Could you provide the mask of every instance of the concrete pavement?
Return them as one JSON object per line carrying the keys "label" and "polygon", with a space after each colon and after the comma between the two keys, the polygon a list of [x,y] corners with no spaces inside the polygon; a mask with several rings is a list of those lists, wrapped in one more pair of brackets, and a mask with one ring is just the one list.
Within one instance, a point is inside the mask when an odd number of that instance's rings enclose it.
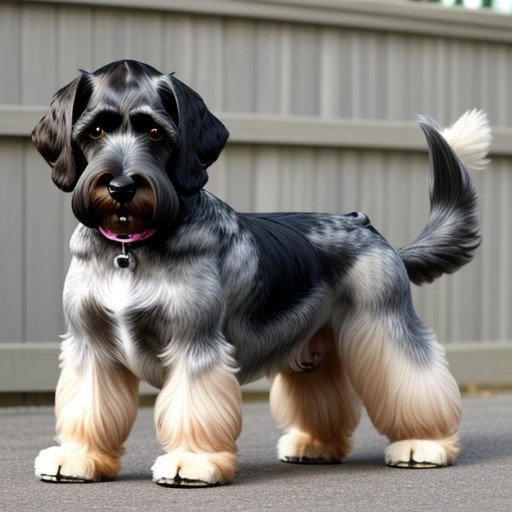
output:
{"label": "concrete pavement", "polygon": [[376,433],[365,416],[356,432],[354,451],[342,465],[317,466],[284,464],[276,460],[275,447],[280,432],[272,419],[266,402],[245,403],[244,408],[244,429],[239,442],[240,453],[237,477],[233,484],[222,487],[202,489],[172,489],[159,487],[151,482],[150,466],[161,451],[155,439],[151,408],[142,408],[129,440],[121,474],[116,481],[94,484],[52,484],[39,482],[33,475],[33,460],[38,450],[51,445],[54,427],[53,410],[49,407],[36,407],[0,409],[0,463],[3,471],[0,480],[0,508],[1,512],[118,511],[191,511],[315,511],[445,511],[512,511],[512,395],[464,399],[464,417],[460,432],[463,448],[458,462],[453,468],[418,470],[387,468],[382,461],[386,439]]}

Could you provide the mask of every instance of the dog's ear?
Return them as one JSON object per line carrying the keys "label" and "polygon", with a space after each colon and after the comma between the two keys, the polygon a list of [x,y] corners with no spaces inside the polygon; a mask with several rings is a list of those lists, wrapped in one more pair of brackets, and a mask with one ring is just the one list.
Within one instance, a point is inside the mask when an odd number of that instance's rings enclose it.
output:
{"label": "dog's ear", "polygon": [[67,192],[73,190],[86,165],[85,157],[79,148],[72,140],[72,132],[73,124],[84,111],[92,91],[92,87],[89,75],[83,74],[61,89],[52,97],[47,115],[43,117],[32,131],[32,140],[38,151],[52,168],[52,178],[57,187]]}
{"label": "dog's ear", "polygon": [[194,194],[204,186],[208,179],[207,168],[216,161],[227,141],[229,133],[225,126],[208,109],[201,97],[193,90],[170,74],[159,91],[161,95],[166,109],[178,126],[180,145],[177,155],[169,163],[169,173],[173,184],[181,194],[186,195]]}

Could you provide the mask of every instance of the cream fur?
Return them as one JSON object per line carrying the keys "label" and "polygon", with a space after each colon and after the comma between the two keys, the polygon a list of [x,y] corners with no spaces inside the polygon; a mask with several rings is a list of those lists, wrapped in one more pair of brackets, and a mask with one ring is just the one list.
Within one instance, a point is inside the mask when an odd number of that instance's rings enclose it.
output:
{"label": "cream fur", "polygon": [[174,485],[183,480],[196,481],[211,485],[230,481],[234,477],[237,449],[236,442],[241,430],[241,393],[234,369],[234,361],[227,349],[221,356],[221,363],[212,368],[191,376],[185,363],[179,361],[175,362],[170,370],[169,378],[159,395],[155,407],[155,417],[158,439],[168,454],[159,458],[153,467],[154,480],[165,485]]}
{"label": "cream fur", "polygon": [[411,467],[415,468],[434,467],[442,467],[454,463],[460,448],[457,435],[452,437],[439,440],[422,440],[416,439],[400,441],[393,443],[386,448],[385,453],[385,461],[387,465],[398,467]]}
{"label": "cream fur", "polygon": [[327,337],[330,349],[318,367],[312,373],[296,373],[288,372],[279,374],[273,379],[270,396],[271,410],[277,422],[289,431],[279,440],[278,453],[280,460],[299,462],[303,460],[314,460],[327,462],[340,461],[345,458],[352,446],[352,433],[359,421],[360,411],[358,400],[352,389],[345,369],[336,353],[330,330],[321,330],[319,335]]}
{"label": "cream fur", "polygon": [[62,446],[42,450],[35,461],[35,473],[43,479],[63,481],[67,477],[89,481],[113,478],[120,471],[120,458],[124,451],[123,445],[129,434],[136,416],[138,396],[138,379],[126,370],[112,367],[102,367],[98,362],[88,361],[85,368],[80,370],[76,369],[68,361],[62,360],[61,373],[56,392],[57,437]]}
{"label": "cream fur", "polygon": [[490,128],[486,114],[483,111],[476,109],[466,111],[450,128],[445,128],[440,132],[450,145],[460,159],[468,169],[476,171],[485,169],[489,162],[486,156],[488,152],[492,141],[492,137]]}
{"label": "cream fur", "polygon": [[[399,352],[390,338],[385,322],[358,315],[358,319],[344,335],[343,346],[343,356],[346,361],[349,374],[355,389],[362,399],[372,421],[379,432],[387,436],[392,442],[412,439],[433,440],[441,440],[455,436],[461,418],[461,401],[459,389],[447,366],[443,349],[432,336],[431,340],[433,357],[423,368],[409,361],[405,355]],[[453,444],[446,452],[447,462],[453,462],[458,452],[458,445]],[[434,456],[433,462],[437,465],[438,457]]]}

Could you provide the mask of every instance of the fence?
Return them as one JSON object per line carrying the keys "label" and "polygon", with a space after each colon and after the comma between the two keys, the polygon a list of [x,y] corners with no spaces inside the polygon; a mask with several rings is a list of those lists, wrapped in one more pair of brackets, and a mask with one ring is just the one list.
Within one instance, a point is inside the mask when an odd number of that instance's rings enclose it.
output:
{"label": "fence", "polygon": [[474,177],[480,194],[484,242],[475,261],[453,276],[444,277],[430,286],[413,290],[418,311],[443,341],[459,383],[502,383],[512,381],[512,275],[509,262],[512,247],[510,191],[512,187],[512,102],[508,101],[512,84],[512,24],[510,16],[441,7],[430,4],[343,0],[149,0],[143,3],[134,0],[0,2],[0,236],[2,247],[0,274],[0,391],[46,391],[54,386],[56,374],[57,335],[65,330],[61,309],[61,289],[69,257],[66,243],[75,225],[67,197],[52,186],[48,168],[32,147],[27,136],[45,109],[52,92],[72,79],[79,68],[92,70],[109,61],[126,57],[142,60],[164,71],[172,71],[198,91],[231,131],[231,142],[212,170],[208,188],[241,210],[271,210],[366,211],[377,228],[397,247],[411,240],[422,228],[428,211],[426,144],[413,120],[416,113],[426,113],[445,125],[474,105],[487,111],[495,131],[491,169]]}

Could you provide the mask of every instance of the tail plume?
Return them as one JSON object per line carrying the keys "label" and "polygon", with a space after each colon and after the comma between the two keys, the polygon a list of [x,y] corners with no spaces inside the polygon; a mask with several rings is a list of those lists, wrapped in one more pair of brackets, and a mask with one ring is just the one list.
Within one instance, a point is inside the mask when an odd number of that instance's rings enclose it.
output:
{"label": "tail plume", "polygon": [[466,111],[450,128],[444,128],[441,133],[450,146],[468,170],[473,171],[482,171],[488,164],[490,160],[486,158],[492,139],[491,133],[486,114],[482,111],[477,109]]}
{"label": "tail plume", "polygon": [[424,116],[419,116],[418,121],[425,135],[429,147],[430,163],[429,177],[430,185],[430,215],[426,226],[415,240],[398,251],[405,264],[410,280],[416,284],[428,283],[445,273],[452,273],[471,260],[480,242],[477,196],[468,170],[482,170],[488,162],[486,158],[492,138],[486,115],[482,111],[472,110],[462,115],[451,127],[443,130],[432,120]]}

